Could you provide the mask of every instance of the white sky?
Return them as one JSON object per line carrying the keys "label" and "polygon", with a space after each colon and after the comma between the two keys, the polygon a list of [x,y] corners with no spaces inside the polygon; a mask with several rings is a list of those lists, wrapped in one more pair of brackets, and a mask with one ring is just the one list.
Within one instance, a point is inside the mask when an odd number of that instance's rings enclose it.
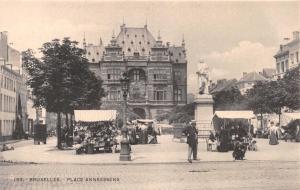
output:
{"label": "white sky", "polygon": [[27,1],[0,1],[0,31],[8,31],[9,41],[14,43],[13,47],[21,51],[28,48],[37,49],[45,42],[57,38],[70,37],[74,40],[81,42],[85,32],[88,43],[98,43],[100,36],[106,45],[109,41],[114,30],[117,35],[124,18],[126,26],[143,27],[147,19],[149,31],[156,37],[159,29],[164,42],[168,41],[175,44],[180,45],[184,33],[187,49],[189,78],[188,83],[188,91],[193,93],[197,89],[196,84],[195,70],[200,59],[204,59],[211,69],[212,73],[211,79],[226,78],[240,78],[243,72],[259,71],[263,68],[275,68],[273,57],[284,37],[291,37],[293,30],[300,30],[300,2],[195,2],[169,1],[159,2],[155,1],[145,2],[107,2],[95,1],[89,2],[81,0],[60,2],[56,1],[49,2]]}

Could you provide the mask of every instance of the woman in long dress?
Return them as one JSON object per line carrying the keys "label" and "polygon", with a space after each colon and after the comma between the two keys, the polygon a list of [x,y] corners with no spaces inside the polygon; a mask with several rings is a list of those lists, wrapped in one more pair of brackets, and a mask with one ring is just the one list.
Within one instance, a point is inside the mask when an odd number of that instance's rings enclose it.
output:
{"label": "woman in long dress", "polygon": [[277,127],[275,127],[273,122],[271,122],[271,126],[269,130],[269,144],[271,145],[275,145],[279,144],[277,136]]}

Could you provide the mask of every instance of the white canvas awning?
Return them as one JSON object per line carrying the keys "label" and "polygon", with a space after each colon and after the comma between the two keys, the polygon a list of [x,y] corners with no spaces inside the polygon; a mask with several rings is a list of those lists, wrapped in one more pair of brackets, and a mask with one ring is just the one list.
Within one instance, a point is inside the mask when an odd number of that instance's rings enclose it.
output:
{"label": "white canvas awning", "polygon": [[282,113],[282,116],[287,117],[293,120],[300,119],[300,112],[295,112],[297,113]]}
{"label": "white canvas awning", "polygon": [[74,110],[75,117],[75,121],[78,122],[90,122],[107,121],[112,121],[116,119],[117,115],[117,111],[115,110]]}
{"label": "white canvas awning", "polygon": [[286,125],[290,122],[294,120],[300,120],[300,112],[295,112],[297,113],[282,113],[281,120],[281,125],[285,126]]}
{"label": "white canvas awning", "polygon": [[147,119],[137,119],[137,122],[146,123],[153,123],[154,121],[155,120]]}
{"label": "white canvas awning", "polygon": [[214,115],[215,116],[219,117],[217,118],[228,119],[252,119],[256,117],[253,112],[254,111],[245,110],[243,111],[216,111]]}

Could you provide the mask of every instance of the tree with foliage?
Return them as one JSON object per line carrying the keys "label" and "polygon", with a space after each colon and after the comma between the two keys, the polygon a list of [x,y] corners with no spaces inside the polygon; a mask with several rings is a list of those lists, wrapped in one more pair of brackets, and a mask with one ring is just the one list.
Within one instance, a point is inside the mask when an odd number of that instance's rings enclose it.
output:
{"label": "tree with foliage", "polygon": [[269,107],[269,106],[266,100],[268,96],[268,83],[259,82],[252,87],[254,88],[252,88],[246,92],[246,96],[248,101],[248,107],[256,114],[260,114],[261,120],[261,127],[263,124],[263,114],[266,113],[271,113],[272,111]]}
{"label": "tree with foliage", "polygon": [[274,113],[278,114],[280,122],[280,117],[282,112],[282,108],[286,107],[290,109],[295,110],[300,108],[300,83],[299,70],[299,66],[292,70],[288,71],[283,78],[276,81],[271,81],[263,83],[259,82],[251,89],[247,91],[247,96],[249,108],[253,110],[257,114],[270,113]]}
{"label": "tree with foliage", "polygon": [[290,109],[292,110],[296,110],[300,109],[300,66],[297,66],[297,67],[289,71],[284,75],[283,79],[280,80],[281,84],[284,88],[287,94],[285,98],[285,106]]}
{"label": "tree with foliage", "polygon": [[195,103],[191,103],[183,106],[177,106],[171,111],[161,115],[158,115],[156,119],[159,121],[165,120],[165,119],[169,121],[169,123],[186,123],[190,121],[194,118],[194,115]]}
{"label": "tree with foliage", "polygon": [[247,107],[245,101],[246,103],[246,100],[237,87],[232,87],[231,89],[225,90],[220,91],[213,95],[214,105],[214,110],[241,110],[246,108]]}
{"label": "tree with foliage", "polygon": [[62,41],[55,39],[50,42],[44,43],[40,50],[42,54],[41,59],[35,58],[33,50],[28,50],[22,53],[24,67],[29,75],[28,84],[32,89],[32,93],[35,97],[34,104],[35,107],[44,107],[48,111],[57,113],[57,147],[61,149],[61,113],[68,113],[73,114],[73,109],[88,108],[94,108],[98,106],[101,99],[104,95],[104,91],[101,87],[102,81],[95,76],[88,68],[88,61],[84,57],[84,50],[77,47],[78,43],[65,37]]}

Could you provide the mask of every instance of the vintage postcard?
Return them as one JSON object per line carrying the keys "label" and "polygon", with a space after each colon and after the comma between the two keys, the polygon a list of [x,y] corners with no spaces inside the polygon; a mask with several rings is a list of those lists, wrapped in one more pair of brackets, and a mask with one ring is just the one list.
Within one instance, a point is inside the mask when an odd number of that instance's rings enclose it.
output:
{"label": "vintage postcard", "polygon": [[172,189],[184,190],[189,189],[229,190],[234,189],[261,190],[284,189],[299,189],[300,183],[300,11],[300,1],[186,1],[180,0],[144,1],[66,0],[62,1],[52,0],[0,0],[0,190],[63,189],[128,189],[149,190]]}

